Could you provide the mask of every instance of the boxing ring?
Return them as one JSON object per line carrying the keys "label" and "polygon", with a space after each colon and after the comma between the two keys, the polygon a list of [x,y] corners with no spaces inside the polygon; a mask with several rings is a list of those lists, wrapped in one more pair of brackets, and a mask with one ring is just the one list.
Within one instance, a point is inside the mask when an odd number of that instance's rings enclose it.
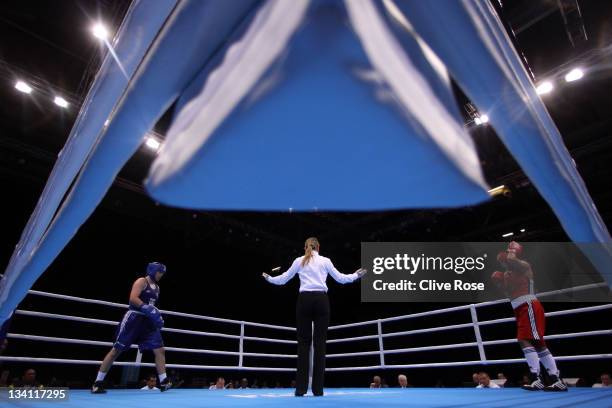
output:
{"label": "boxing ring", "polygon": [[[327,354],[328,372],[343,372],[364,370],[413,369],[432,367],[475,366],[525,363],[523,358],[487,359],[487,350],[493,347],[516,342],[514,338],[485,340],[481,332],[491,326],[513,323],[514,317],[505,317],[489,320],[479,320],[479,311],[508,301],[501,299],[477,304],[470,304],[399,316],[331,326],[328,345],[367,342],[369,351]],[[293,372],[295,354],[290,353],[297,341],[291,339],[296,329],[292,327],[163,310],[167,321],[170,316],[213,324],[223,324],[232,328],[223,332],[204,331],[170,327],[162,328],[166,338],[170,333],[221,339],[226,344],[231,344],[232,350],[201,349],[166,346],[169,368],[199,370]],[[493,407],[512,406],[522,403],[535,403],[543,407],[571,406],[612,407],[612,393],[599,390],[571,388],[569,394],[543,393],[528,393],[519,389],[485,390],[463,389],[389,389],[375,390],[330,388],[326,390],[326,398],[307,398],[309,404],[320,406],[345,406],[349,404],[368,406],[383,403],[389,406],[402,406],[409,402],[425,407],[457,407],[477,404]],[[302,405],[305,399],[293,398],[293,389],[215,390],[176,389],[161,395],[157,393],[143,393],[136,390],[112,390],[105,396],[90,395],[88,390],[71,390],[71,399],[62,406],[94,407],[111,403],[120,406],[149,405],[192,407],[199,406],[240,406],[260,403],[266,406]],[[422,347],[386,348],[385,343],[392,338],[405,338],[426,333],[451,333],[465,330],[473,335],[473,341]],[[441,362],[390,364],[384,358],[394,355],[407,355],[420,352],[434,352],[448,349],[465,351],[470,349],[478,351],[479,359]],[[99,346],[94,355],[100,356],[114,343],[89,339],[45,336],[10,332],[7,337],[12,340]],[[37,318],[61,320],[84,324],[115,326],[119,322],[80,316],[19,309],[15,311],[16,318]],[[98,366],[102,361],[94,360],[8,355],[0,357],[0,361],[26,362],[34,364],[50,363]],[[51,298],[76,304],[91,304],[117,309],[126,309],[128,305],[95,299],[31,290],[29,296]],[[386,327],[399,323],[404,324],[426,318],[446,319],[455,314],[465,321],[461,323],[408,330],[393,330]],[[222,356],[232,360],[232,365],[180,364],[171,362],[178,353],[199,356]],[[612,309],[612,303],[553,311],[546,314],[548,320],[562,316],[581,315]],[[611,329],[549,334],[546,341],[595,336],[611,336]],[[612,353],[601,354],[581,354],[557,356],[556,361],[612,359]],[[155,367],[153,363],[142,362],[142,354],[138,351],[134,361],[116,361],[115,366]],[[288,353],[262,353],[255,350],[255,343],[273,344]],[[581,291],[599,287],[602,283],[543,293],[537,295],[542,298],[568,291]],[[378,364],[366,365],[355,363],[339,366],[335,361],[344,359],[355,360],[361,358],[375,358]],[[347,330],[374,331],[374,334],[344,337],[339,334]],[[258,329],[278,333],[274,338],[254,335]],[[267,360],[285,361],[286,367],[275,367],[261,362]],[[29,406],[21,401],[18,406]]]}
{"label": "boxing ring", "polygon": [[[490,408],[513,407],[524,405],[530,405],[542,408],[571,407],[609,408],[612,403],[612,391],[599,389],[572,389],[567,393],[531,393],[517,388],[478,390],[463,388],[439,389],[435,388],[389,389],[372,390],[351,388],[326,390],[325,397],[311,397],[295,398],[291,390],[284,389],[254,390],[221,390],[217,391],[186,389],[172,390],[164,393],[146,392],[135,390],[117,390],[104,395],[92,395],[83,390],[72,391],[68,402],[58,403],[54,406],[88,408],[127,407],[176,407],[193,408],[210,407],[215,408],[244,407],[257,408],[306,407],[327,408],[352,406],[356,408],[380,406],[389,407],[407,407],[430,408],[449,407],[458,408],[485,407]],[[48,403],[31,403],[21,402],[12,406],[19,407],[41,407]]]}
{"label": "boxing ring", "polygon": [[[492,5],[483,0],[468,2],[316,1],[241,1],[160,0],[155,2],[134,1],[97,75],[73,129],[0,282],[0,322],[7,318],[26,296],[125,310],[128,305],[95,299],[29,290],[101,202],[117,175],[173,104],[175,117],[143,185],[154,200],[165,205],[203,210],[296,211],[384,211],[392,209],[460,207],[490,198],[473,140],[467,133],[451,87],[451,76],[490,122],[507,148],[558,218],[567,235],[576,242],[609,244],[611,239],[578,171]],[[483,335],[492,326],[512,324],[514,317],[483,318],[483,310],[508,301],[502,300],[332,326],[328,345],[341,351],[327,353],[328,372],[434,368],[524,363],[523,358],[490,358],[492,349],[517,342],[514,338],[490,339]],[[536,403],[541,407],[612,406],[612,392],[575,389],[563,394],[528,393],[518,390],[422,389],[402,390],[327,389],[325,398],[292,398],[292,390],[172,390],[164,394],[115,389],[102,396],[75,389],[65,407],[130,406],[223,407],[252,406],[348,406],[497,407]],[[295,364],[295,328],[291,327],[162,310],[170,327],[163,328],[170,369],[293,373]],[[77,338],[10,332],[7,337],[12,341],[97,347],[91,354],[100,357],[113,343],[84,337],[84,329]],[[119,322],[78,315],[54,313],[46,311],[16,309],[16,319],[49,319],[86,326],[115,327]],[[308,167],[300,164],[311,160],[312,151],[304,148],[304,140],[328,153],[316,163],[321,174],[316,200],[307,191],[294,188],[294,180],[312,176]],[[57,357],[58,346],[38,356],[4,355],[0,361],[82,365],[99,366],[100,360]],[[612,286],[612,249],[605,247],[585,255]],[[177,347],[173,335],[218,340],[223,347],[197,348]],[[579,316],[611,309],[611,303],[548,312],[546,317]],[[547,341],[612,335],[609,329],[552,333]],[[403,339],[441,332],[444,344],[417,346]],[[557,361],[610,359],[612,354],[575,354],[556,356]],[[115,366],[154,367],[137,352],[134,359],[115,362]],[[385,166],[353,166],[374,157],[385,158]],[[440,361],[415,362],[419,353],[442,355]],[[261,183],[243,177],[257,167]],[[445,320],[445,325],[416,326],[434,319]],[[276,352],[263,352],[261,345],[274,345]],[[444,360],[449,350],[455,351],[456,360]],[[183,328],[175,326],[176,321],[189,321]],[[358,343],[364,350],[351,351]],[[20,402],[21,407],[37,405]]]}

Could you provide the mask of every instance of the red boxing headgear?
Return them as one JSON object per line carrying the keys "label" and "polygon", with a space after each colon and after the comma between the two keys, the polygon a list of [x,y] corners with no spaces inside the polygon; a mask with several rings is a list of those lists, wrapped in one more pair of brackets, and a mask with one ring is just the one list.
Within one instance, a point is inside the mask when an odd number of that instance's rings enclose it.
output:
{"label": "red boxing headgear", "polygon": [[522,254],[523,250],[523,249],[522,245],[515,241],[511,241],[508,246],[508,247],[507,251],[510,252],[514,253],[517,258],[520,258]]}

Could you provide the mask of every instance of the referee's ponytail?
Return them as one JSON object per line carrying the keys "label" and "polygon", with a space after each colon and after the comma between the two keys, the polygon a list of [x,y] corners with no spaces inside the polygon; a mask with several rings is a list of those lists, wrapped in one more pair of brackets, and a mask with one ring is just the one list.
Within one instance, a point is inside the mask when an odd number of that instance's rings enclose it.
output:
{"label": "referee's ponytail", "polygon": [[313,255],[312,254],[313,250],[315,251],[319,251],[320,245],[318,239],[314,237],[311,237],[306,240],[305,245],[305,255],[302,260],[301,265],[303,268],[309,262]]}

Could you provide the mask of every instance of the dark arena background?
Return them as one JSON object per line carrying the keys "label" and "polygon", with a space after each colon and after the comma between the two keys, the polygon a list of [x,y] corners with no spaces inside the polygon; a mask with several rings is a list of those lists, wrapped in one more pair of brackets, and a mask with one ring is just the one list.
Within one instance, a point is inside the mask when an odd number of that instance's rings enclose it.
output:
{"label": "dark arena background", "polygon": [[[480,112],[457,82],[450,84],[467,132],[473,142],[490,197],[480,203],[439,208],[412,205],[407,209],[345,211],[318,209],[310,211],[257,211],[249,209],[187,209],[183,206],[164,205],[147,193],[146,178],[181,104],[169,104],[139,148],[121,168],[99,205],[31,287],[33,291],[127,304],[132,282],[143,275],[149,261],[162,262],[168,270],[161,281],[159,309],[231,320],[239,324],[164,314],[165,328],[231,335],[227,337],[191,334],[179,331],[162,331],[165,347],[238,352],[241,321],[295,327],[299,281],[295,277],[285,286],[270,285],[260,275],[279,265],[284,272],[304,250],[304,240],[314,235],[321,244],[320,254],[331,258],[339,271],[350,274],[360,266],[361,242],[459,242],[470,241],[538,243],[572,241],[553,210],[496,133],[494,125]],[[366,368],[381,365],[376,324],[329,331],[329,339],[366,336],[362,341],[327,343],[327,367],[363,367],[356,370],[329,370],[325,376],[326,398],[317,401],[280,398],[293,395],[295,358],[239,355],[166,350],[167,364],[204,366],[168,368],[178,387],[162,394],[136,394],[147,376],[156,372],[154,366],[114,365],[106,378],[107,395],[90,395],[98,364],[109,349],[125,310],[119,307],[30,293],[20,302],[10,325],[7,348],[2,352],[0,387],[18,386],[29,369],[35,369],[36,384],[71,388],[70,406],[207,406],[326,404],[321,406],[466,406],[501,407],[531,404],[543,407],[612,407],[612,391],[591,388],[612,370],[612,311],[608,303],[543,303],[547,313],[584,308],[588,311],[547,318],[548,347],[555,356],[602,355],[598,358],[559,360],[560,375],[572,381],[569,393],[530,393],[519,389],[529,371],[525,362],[495,362],[524,357],[515,341],[485,347],[487,364],[480,364],[479,347],[442,347],[475,342],[473,326],[437,331],[425,329],[471,322],[468,309],[384,323],[384,332],[418,331],[384,339],[384,350],[416,348],[410,352],[384,355],[386,365],[413,365],[407,368]],[[112,39],[134,5],[157,0],[96,0],[3,1],[0,5],[0,154],[1,207],[0,262],[5,270],[75,123],[110,46],[92,34],[92,25],[103,21]],[[498,17],[557,128],[605,226],[612,227],[612,2],[593,0],[492,0],[488,3]],[[332,326],[361,322],[463,306],[455,303],[362,303],[359,284],[341,285],[328,278]],[[244,341],[245,353],[296,355],[294,331],[246,325],[245,336],[281,339],[277,342]],[[310,177],[294,176],[295,188],[317,194],[320,182],[329,175],[320,171],[317,157],[304,164]],[[480,326],[483,342],[514,338],[517,330],[513,322]],[[507,378],[501,395],[473,389],[472,373],[486,371],[492,379]],[[511,304],[504,302],[478,309],[479,322],[512,317]],[[227,386],[246,378],[249,392],[207,390],[221,376]],[[406,375],[411,389],[398,395],[398,374]],[[240,166],[257,181],[258,168],[231,161],[230,167]],[[579,79],[567,83],[563,76],[578,66],[582,71]],[[135,347],[123,354],[118,361],[134,362],[138,357]],[[62,318],[57,315],[117,322],[106,324]],[[376,394],[370,387],[378,375],[385,389]],[[353,165],[376,168],[384,165],[373,156],[370,162]],[[332,358],[328,355],[364,352],[363,356]],[[552,91],[539,87],[547,78],[554,78]],[[82,362],[47,362],[37,358],[78,360]],[[142,363],[153,363],[152,353],[144,352]],[[237,363],[244,367],[280,368],[276,370],[239,369]],[[583,337],[556,334],[594,332]],[[444,364],[469,361],[475,364]],[[474,76],[481,75],[473,63]],[[61,340],[88,340],[82,343]]]}

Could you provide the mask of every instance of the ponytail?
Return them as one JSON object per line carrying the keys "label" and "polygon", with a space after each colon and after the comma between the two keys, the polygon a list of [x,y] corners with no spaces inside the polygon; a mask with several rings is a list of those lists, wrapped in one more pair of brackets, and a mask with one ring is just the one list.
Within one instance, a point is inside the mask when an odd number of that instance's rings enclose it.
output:
{"label": "ponytail", "polygon": [[313,256],[312,252],[316,250],[317,251],[318,251],[320,246],[318,241],[316,237],[311,237],[306,240],[305,245],[305,254],[302,260],[301,265],[303,267],[309,263]]}

